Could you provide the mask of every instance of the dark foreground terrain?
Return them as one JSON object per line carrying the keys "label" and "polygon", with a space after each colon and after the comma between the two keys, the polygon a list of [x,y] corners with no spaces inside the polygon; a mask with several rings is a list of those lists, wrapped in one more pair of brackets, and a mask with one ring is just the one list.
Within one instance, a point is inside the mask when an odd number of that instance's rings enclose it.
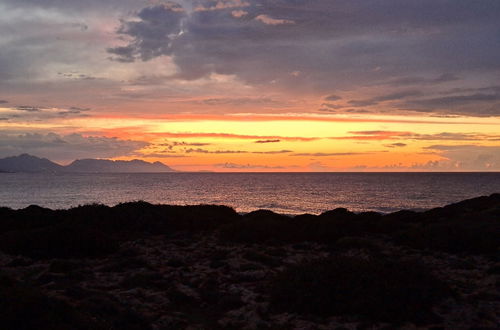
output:
{"label": "dark foreground terrain", "polygon": [[262,210],[240,215],[230,208],[222,206],[179,206],[153,205],[143,202],[124,203],[116,206],[88,205],[66,210],[53,210],[32,206],[19,210],[0,208],[0,329],[284,329],[499,328],[500,322],[500,193],[422,212],[402,211],[385,215],[370,212],[354,214],[342,208],[317,215],[285,216]]}

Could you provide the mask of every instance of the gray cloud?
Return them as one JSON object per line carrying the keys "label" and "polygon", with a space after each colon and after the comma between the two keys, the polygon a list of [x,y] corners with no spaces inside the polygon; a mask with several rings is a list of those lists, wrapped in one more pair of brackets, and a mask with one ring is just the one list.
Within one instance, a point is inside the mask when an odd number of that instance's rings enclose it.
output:
{"label": "gray cloud", "polygon": [[140,59],[146,61],[159,56],[172,54],[172,43],[176,38],[180,36],[182,29],[182,20],[187,16],[180,4],[167,3],[144,8],[137,13],[137,17],[139,21],[134,20],[130,21],[123,21],[117,33],[123,35],[131,36],[134,38],[130,45],[112,48],[108,48],[108,52],[118,56],[114,58],[122,62],[132,62],[136,59]]}
{"label": "gray cloud", "polygon": [[286,150],[274,150],[268,151],[256,151],[250,153],[257,154],[281,154],[294,152],[292,150],[288,150],[284,149]]}
{"label": "gray cloud", "polygon": [[[129,61],[139,59],[146,60],[163,55],[171,56],[180,70],[175,77],[183,79],[196,79],[214,73],[233,74],[251,84],[276,84],[291,88],[325,90],[334,86],[355,86],[364,83],[376,82],[407,83],[441,83],[458,80],[457,73],[472,70],[490,71],[500,68],[498,61],[500,46],[492,41],[497,33],[496,22],[500,16],[500,5],[495,1],[458,3],[450,0],[437,2],[428,0],[410,1],[340,1],[320,0],[313,3],[305,0],[289,1],[281,0],[271,1],[250,0],[245,3],[245,17],[233,17],[231,8],[222,6],[213,10],[186,12],[160,6],[148,7],[138,12],[134,20],[124,21],[118,33],[132,39],[131,43],[110,52],[121,52],[123,60]],[[254,20],[258,17],[278,18],[295,24],[263,24]],[[433,77],[419,76],[422,71],[431,73]],[[299,78],[289,72],[301,72]],[[162,17],[161,23],[152,18]],[[449,73],[434,73],[438,70]]]}
{"label": "gray cloud", "polygon": [[381,102],[398,100],[405,99],[409,97],[421,96],[423,93],[417,90],[405,90],[383,95],[364,100],[354,100],[348,101],[349,105],[356,107],[362,107],[367,106],[376,105]]}
{"label": "gray cloud", "polygon": [[240,150],[210,150],[199,148],[190,148],[183,151],[186,153],[197,153],[216,154],[235,154],[248,153],[248,151]]}
{"label": "gray cloud", "polygon": [[281,166],[271,166],[267,165],[249,164],[241,164],[226,162],[227,163],[214,164],[213,166],[215,167],[229,169],[278,169],[282,169],[285,167]]}
{"label": "gray cloud", "polygon": [[466,145],[433,145],[425,148],[425,149],[438,151],[441,156],[445,158],[445,160],[427,164],[427,166],[446,167],[455,170],[500,170],[500,146],[488,146]]}
{"label": "gray cloud", "polygon": [[324,98],[327,101],[336,101],[341,99],[343,98],[337,95],[331,94],[333,95],[330,95]]}
{"label": "gray cloud", "polygon": [[444,73],[436,77],[411,76],[394,78],[384,83],[385,84],[396,86],[407,85],[431,85],[449,82],[456,81],[460,79],[459,77],[452,73]]}
{"label": "gray cloud", "polygon": [[383,146],[391,148],[404,147],[408,145],[404,143],[403,143],[394,143],[385,145]]}
{"label": "gray cloud", "polygon": [[[394,131],[375,130],[371,131],[351,131],[347,133],[354,134],[351,136],[333,137],[329,139],[343,139],[366,140],[382,140],[389,139],[396,140],[400,139],[409,140],[438,141],[442,140],[447,141],[500,141],[500,135],[496,134],[489,134],[477,133],[445,132],[430,134],[423,134],[414,132],[402,131]],[[393,146],[397,146],[398,143],[394,143]]]}
{"label": "gray cloud", "polygon": [[268,143],[277,143],[281,141],[282,140],[276,139],[267,139],[265,140],[257,140],[253,142],[256,143],[261,143],[259,144]]}
{"label": "gray cloud", "polygon": [[478,116],[500,116],[500,90],[490,89],[490,91],[480,92],[476,92],[438,97],[413,100],[402,103],[401,107],[415,111],[428,112],[443,111],[452,114],[464,114],[462,115],[472,114]]}
{"label": "gray cloud", "polygon": [[201,101],[203,103],[207,105],[215,106],[226,105],[240,106],[245,105],[279,105],[279,102],[270,98],[265,98],[259,97],[255,98],[247,97],[241,98],[215,98],[205,99]]}
{"label": "gray cloud", "polygon": [[42,111],[43,107],[35,106],[28,106],[24,105],[22,106],[18,106],[12,109],[23,111],[30,112],[38,112]]}
{"label": "gray cloud", "polygon": [[[400,106],[392,103],[383,110],[388,113],[407,109],[435,114],[498,116],[498,101],[486,92],[464,92],[462,102],[445,99],[453,95],[435,96],[451,85],[463,89],[498,84],[500,45],[497,41],[500,4],[497,0],[467,1],[445,0],[376,0],[367,2],[363,0],[244,0],[238,1],[180,0],[176,2],[151,1],[154,5],[145,6],[145,1],[130,0],[88,1],[64,0],[3,0],[0,4],[0,31],[7,31],[6,38],[0,39],[0,88],[11,100],[28,104],[48,99],[52,104],[82,103],[92,97],[94,103],[130,102],[132,92],[123,93],[123,84],[142,84],[145,88],[132,96],[152,99],[164,96],[157,86],[167,86],[177,93],[185,87],[173,88],[179,80],[210,79],[213,74],[226,75],[257,93],[261,92],[308,94],[321,98],[333,92],[352,91],[354,96],[359,88],[378,86],[392,86],[399,93],[400,88],[411,86],[421,88],[424,95],[395,99],[355,99],[337,113],[371,113],[369,107],[381,102],[402,100]],[[142,72],[141,63],[166,55],[174,66],[150,79],[135,78],[152,76],[150,72]],[[111,65],[117,68],[112,73],[128,71],[123,66],[129,66],[136,75],[125,78],[101,75]],[[113,24],[117,26],[115,40],[109,40]],[[323,106],[321,111],[334,113],[335,108]],[[333,96],[325,101],[340,101]],[[367,107],[358,111],[354,107]],[[402,102],[408,99],[417,103]],[[76,67],[80,72],[72,74]]]}
{"label": "gray cloud", "polygon": [[17,135],[5,134],[0,134],[0,156],[3,157],[27,153],[47,158],[58,161],[69,161],[80,158],[107,158],[130,155],[137,150],[147,146],[146,142],[104,137],[90,136],[86,137],[79,134],[61,135],[53,133],[26,133]]}
{"label": "gray cloud", "polygon": [[348,152],[326,153],[318,152],[316,153],[297,153],[289,155],[291,156],[304,156],[321,157],[340,156],[344,156],[361,155],[365,155],[370,153],[360,152]]}
{"label": "gray cloud", "polygon": [[5,104],[10,103],[6,100],[0,100],[0,104]]}

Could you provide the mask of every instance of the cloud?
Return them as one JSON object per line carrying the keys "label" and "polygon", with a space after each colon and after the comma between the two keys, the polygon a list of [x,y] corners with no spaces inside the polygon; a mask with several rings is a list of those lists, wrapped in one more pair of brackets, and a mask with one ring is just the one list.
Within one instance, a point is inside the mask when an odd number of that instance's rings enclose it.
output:
{"label": "cloud", "polygon": [[444,73],[436,77],[409,76],[405,76],[392,79],[384,83],[386,84],[395,86],[410,85],[431,85],[449,82],[456,81],[460,79],[459,77],[452,73]]}
{"label": "cloud", "polygon": [[30,112],[38,112],[42,110],[43,108],[44,107],[32,106],[28,106],[24,105],[22,106],[18,106],[13,109],[23,111]]}
{"label": "cloud", "polygon": [[188,155],[182,154],[178,154],[152,153],[137,153],[132,155],[132,156],[150,158],[182,158],[189,157]]}
{"label": "cloud", "polygon": [[262,143],[260,144],[267,143],[277,143],[281,141],[280,139],[269,139],[265,140],[257,140],[253,142],[256,143]]}
{"label": "cloud", "polygon": [[386,147],[391,148],[395,148],[404,147],[408,145],[404,143],[391,143],[393,144],[389,144],[383,145]]}
{"label": "cloud", "polygon": [[[226,96],[242,95],[226,88],[221,92],[213,93],[207,88],[227,86],[229,81],[249,95],[284,95],[278,101],[290,98],[296,105],[290,112],[312,108],[296,106],[303,100],[323,98],[334,91],[347,99],[342,109],[323,107],[322,112],[353,114],[382,112],[386,114],[416,111],[434,115],[498,116],[498,99],[463,99],[451,107],[434,104],[439,98],[453,96],[439,94],[449,87],[468,88],[498,84],[500,46],[497,41],[500,6],[497,0],[469,1],[443,0],[374,1],[352,0],[272,0],[217,0],[141,1],[133,0],[85,1],[67,0],[3,0],[0,5],[0,31],[7,31],[0,40],[0,90],[9,100],[29,104],[46,101],[56,105],[91,101],[91,108],[130,109],[128,102],[169,102],[187,94],[193,99],[206,99],[214,95]],[[405,88],[419,88],[423,94],[397,99],[365,99],[359,95],[391,95],[381,88],[394,87],[394,94]],[[471,96],[480,92],[465,93],[461,96]],[[376,103],[391,102],[380,108]],[[267,105],[254,103],[259,109]],[[340,100],[327,99],[329,104]],[[410,101],[423,101],[413,105]]]}
{"label": "cloud", "polygon": [[248,151],[240,150],[210,150],[199,148],[190,148],[183,151],[186,153],[196,153],[215,154],[235,154],[248,153]]}
{"label": "cloud", "polygon": [[180,146],[184,147],[186,146],[197,147],[208,146],[212,144],[210,143],[193,142],[177,141],[169,141],[169,142],[157,144],[154,146],[166,147],[167,150],[172,150],[176,147],[180,147]]}
{"label": "cloud", "polygon": [[235,10],[231,12],[231,15],[236,18],[240,18],[245,16],[249,13],[243,10]]}
{"label": "cloud", "polygon": [[69,116],[76,117],[85,117],[90,116],[85,113],[92,109],[72,106],[70,107],[58,107],[35,105],[20,105],[22,106],[10,107],[5,107],[0,110],[0,115],[4,115],[18,123],[30,123],[34,121],[44,121],[55,120]]}
{"label": "cloud", "polygon": [[282,103],[270,98],[260,97],[251,98],[253,97],[243,97],[241,98],[215,98],[205,99],[201,101],[203,103],[207,105],[213,106],[228,105],[238,106],[247,105],[258,105],[262,106],[267,105],[278,105]]}
{"label": "cloud", "polygon": [[330,137],[330,139],[339,140],[378,140],[397,139],[403,137],[407,138],[413,134],[412,132],[398,131],[386,131],[377,130],[373,131],[352,131],[347,132],[354,135],[350,136]]}
{"label": "cloud", "polygon": [[181,23],[186,14],[180,4],[167,3],[144,8],[137,13],[137,18],[140,20],[123,21],[121,26],[116,33],[133,37],[132,41],[129,45],[110,48],[106,49],[110,54],[117,55],[114,59],[123,62],[132,62],[137,58],[147,61],[159,56],[172,54],[172,42],[181,34],[182,28]]}
{"label": "cloud", "polygon": [[250,153],[257,154],[281,154],[294,152],[292,150],[288,150],[284,149],[285,150],[281,150],[261,151],[254,151]]}
{"label": "cloud", "polygon": [[293,24],[296,23],[292,20],[282,19],[276,19],[264,14],[262,14],[255,17],[255,20],[259,21],[267,25],[278,25],[289,24]]}
{"label": "cloud", "polygon": [[219,0],[215,1],[211,1],[212,3],[215,2],[215,4],[207,6],[199,5],[195,8],[195,11],[209,11],[220,10],[238,8],[242,8],[250,6],[250,3],[242,0]]}
{"label": "cloud", "polygon": [[243,169],[241,170],[248,169],[270,169],[268,170],[277,169],[282,169],[286,167],[280,166],[261,165],[255,164],[241,164],[235,163],[228,162],[224,163],[214,164],[213,166],[218,168],[231,169]]}
{"label": "cloud", "polygon": [[436,166],[437,165],[441,167],[447,166],[456,170],[500,170],[500,146],[489,146],[467,145],[433,145],[425,148],[425,149],[438,151],[445,160],[428,165]]}
{"label": "cloud", "polygon": [[[255,87],[290,91],[324,93],[332,89],[345,90],[384,84],[394,86],[417,85],[424,87],[430,85],[436,86],[460,81],[463,85],[476,83],[469,75],[487,75],[499,69],[500,46],[491,42],[496,36],[495,24],[500,16],[500,8],[497,2],[490,0],[480,3],[459,4],[455,1],[410,0],[404,3],[394,0],[367,3],[361,0],[332,2],[328,0],[309,1],[299,0],[291,2],[287,0],[266,1],[249,0],[245,1],[225,1],[195,2],[195,10],[191,11],[185,1],[181,3],[186,7],[155,5],[138,10],[131,18],[122,21],[117,33],[126,43],[109,49],[115,60],[126,62],[147,61],[160,56],[168,56],[176,67],[176,72],[169,77],[179,80],[196,80],[210,77],[214,74],[231,76],[245,84]],[[379,103],[421,97],[425,91],[403,90],[368,99],[354,99],[347,103],[355,107],[375,106]],[[475,114],[471,99],[467,115]],[[493,82],[499,79],[489,77],[484,80]],[[335,94],[329,101],[339,100]],[[389,107],[388,112],[401,110]]]}
{"label": "cloud", "polygon": [[324,99],[328,101],[336,101],[341,99],[343,98],[337,95],[332,94],[330,95],[325,97]]}
{"label": "cloud", "polygon": [[178,133],[163,132],[159,133],[156,133],[156,135],[161,136],[173,138],[194,138],[198,137],[209,138],[216,138],[239,139],[249,139],[253,140],[258,139],[276,139],[288,141],[301,141],[305,142],[318,140],[320,138],[314,137],[296,137],[274,136],[250,135],[235,134],[229,133],[190,133],[192,132]]}
{"label": "cloud", "polygon": [[0,156],[3,157],[27,153],[42,157],[46,157],[53,160],[60,161],[69,161],[80,158],[109,158],[129,155],[148,145],[146,142],[95,136],[83,136],[79,134],[60,135],[53,133],[39,134],[41,133],[26,133],[17,135],[3,134],[0,135]]}
{"label": "cloud", "polygon": [[10,103],[6,100],[0,100],[0,104],[5,104]]}
{"label": "cloud", "polygon": [[353,134],[353,136],[330,137],[330,139],[337,139],[341,140],[345,139],[362,140],[378,140],[395,139],[433,141],[441,140],[456,141],[500,141],[500,135],[496,134],[470,133],[450,132],[446,132],[430,134],[424,134],[406,131],[391,131],[376,130],[372,131],[351,131],[347,133]]}
{"label": "cloud", "polygon": [[419,99],[417,100],[407,101],[401,105],[407,109],[423,112],[442,112],[452,114],[483,116],[500,116],[500,89],[490,89],[489,91],[483,92],[476,92],[439,97]]}
{"label": "cloud", "polygon": [[421,96],[423,93],[417,90],[406,90],[404,91],[398,91],[393,93],[382,95],[368,99],[364,100],[354,100],[348,101],[349,105],[356,107],[359,107],[376,105],[381,102],[398,100],[405,99],[409,97]]}
{"label": "cloud", "polygon": [[[223,74],[234,74],[247,81],[267,80],[272,75],[284,84],[292,66],[300,66],[304,76],[312,78],[312,82],[339,85],[339,81],[354,83],[361,77],[365,80],[397,80],[413,72],[444,70],[450,72],[467,69],[479,65],[483,68],[497,66],[494,54],[498,54],[498,47],[480,42],[489,36],[495,35],[494,23],[498,17],[499,9],[495,1],[479,4],[472,3],[462,6],[451,0],[439,4],[430,0],[401,3],[397,1],[376,2],[369,4],[363,1],[339,1],[334,4],[329,0],[310,1],[300,0],[292,2],[283,0],[268,2],[252,0],[244,2],[217,2],[211,6],[201,6],[188,16],[181,12],[159,6],[147,7],[138,12],[134,19],[123,23],[119,33],[132,38],[125,58],[130,59],[134,53],[147,60],[153,56],[172,55],[181,72],[178,76],[190,79],[215,72]],[[432,78],[423,78],[439,82],[456,80],[455,73],[441,73]],[[236,20],[230,13],[237,7],[244,7],[248,17],[254,19]],[[478,48],[477,52],[465,52],[464,34],[465,32]],[[154,12],[156,17],[165,17],[169,23],[164,25],[155,22],[143,12]],[[274,29],[271,24],[291,23],[286,30]],[[266,23],[259,26],[254,24],[255,20]],[[481,56],[484,62],[471,60]],[[373,73],[373,67],[384,68]],[[349,79],[338,79],[349,73]],[[293,83],[296,77],[290,77],[288,82]],[[485,54],[486,47],[491,52]],[[474,25],[478,30],[469,28]],[[260,67],[252,64],[259,63]]]}
{"label": "cloud", "polygon": [[289,155],[291,156],[302,156],[321,157],[340,156],[344,156],[363,155],[369,154],[371,153],[361,152],[343,152],[329,153],[318,152],[314,153],[297,153]]}

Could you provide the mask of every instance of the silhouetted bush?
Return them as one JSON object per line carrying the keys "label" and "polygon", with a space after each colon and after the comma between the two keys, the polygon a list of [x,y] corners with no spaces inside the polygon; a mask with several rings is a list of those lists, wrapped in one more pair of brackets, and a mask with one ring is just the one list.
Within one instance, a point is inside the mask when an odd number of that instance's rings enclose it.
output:
{"label": "silhouetted bush", "polygon": [[0,208],[0,233],[15,230],[22,230],[46,227],[59,223],[62,220],[59,216],[62,212],[40,207],[35,205],[31,205],[23,209],[18,210],[14,210],[7,208]]}
{"label": "silhouetted bush", "polygon": [[19,254],[35,258],[47,259],[54,258],[69,258],[96,257],[108,254],[115,251],[119,245],[113,239],[100,232],[97,228],[93,228],[89,226],[72,226],[68,224],[55,225],[45,228],[22,231],[11,231],[0,236],[0,249],[6,253],[15,254]]}
{"label": "silhouetted bush", "polygon": [[396,242],[412,247],[422,249],[440,250],[452,253],[463,253],[494,254],[499,252],[500,244],[500,218],[496,220],[484,220],[480,219],[451,221],[447,221],[418,226],[403,233],[396,238]]}
{"label": "silhouetted bush", "polygon": [[341,238],[336,242],[335,247],[345,250],[354,249],[360,249],[372,251],[379,251],[381,247],[372,241],[372,240],[361,237],[346,236],[346,237]]}
{"label": "silhouetted bush", "polygon": [[57,330],[76,329],[107,329],[103,324],[94,320],[88,315],[77,310],[64,302],[48,297],[42,293],[37,289],[29,287],[0,274],[0,328],[7,330],[22,330],[45,329]]}
{"label": "silhouetted bush", "polygon": [[426,268],[417,263],[394,261],[383,259],[371,260],[349,257],[333,257],[294,266],[284,271],[273,280],[270,286],[271,306],[275,311],[288,312],[325,316],[350,314],[362,316],[369,320],[391,322],[399,322],[410,321],[423,323],[430,322],[435,317],[430,310],[435,303],[451,294],[450,290],[447,285],[432,276]]}
{"label": "silhouetted bush", "polygon": [[235,221],[223,227],[220,232],[220,240],[244,243],[282,242],[288,242],[296,240],[298,232],[296,226],[289,217],[277,214],[271,211],[265,210],[258,210],[244,215],[241,220]]}

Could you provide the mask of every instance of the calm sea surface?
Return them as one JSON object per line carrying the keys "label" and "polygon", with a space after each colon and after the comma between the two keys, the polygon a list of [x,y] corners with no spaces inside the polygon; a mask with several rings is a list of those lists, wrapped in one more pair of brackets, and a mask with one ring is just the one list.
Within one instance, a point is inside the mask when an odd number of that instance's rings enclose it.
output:
{"label": "calm sea surface", "polygon": [[242,213],[258,209],[270,209],[276,212],[288,214],[309,213],[317,213],[343,206],[353,211],[368,211],[390,212],[402,209],[422,210],[447,204],[469,198],[500,192],[500,173],[177,173],[143,174],[23,174],[0,173],[0,205],[18,209],[33,204],[51,208],[65,208],[90,203],[99,203],[114,205],[121,202],[141,200],[153,203],[176,204],[180,205],[193,204],[222,204],[230,206]]}

